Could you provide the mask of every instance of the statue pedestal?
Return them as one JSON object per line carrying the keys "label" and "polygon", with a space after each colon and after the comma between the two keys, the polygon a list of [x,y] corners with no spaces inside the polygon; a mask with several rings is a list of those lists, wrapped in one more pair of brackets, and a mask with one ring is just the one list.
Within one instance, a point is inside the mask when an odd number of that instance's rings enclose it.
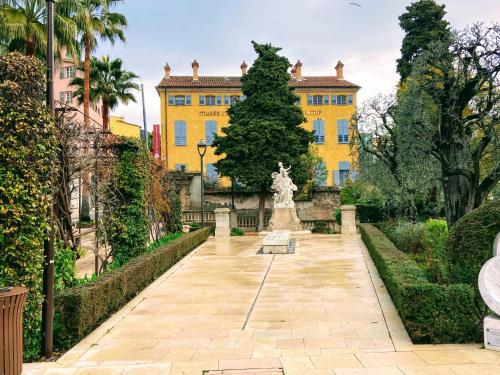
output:
{"label": "statue pedestal", "polygon": [[302,229],[301,224],[294,207],[286,207],[284,208],[273,208],[272,215],[270,220],[268,229],[269,231],[280,230],[301,231]]}

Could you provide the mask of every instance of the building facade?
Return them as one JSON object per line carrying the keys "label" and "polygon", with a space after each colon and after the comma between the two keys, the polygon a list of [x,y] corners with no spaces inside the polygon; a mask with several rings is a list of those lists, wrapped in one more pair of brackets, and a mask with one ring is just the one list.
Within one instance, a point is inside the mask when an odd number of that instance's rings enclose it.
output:
{"label": "building facade", "polygon": [[110,129],[111,133],[118,136],[122,136],[136,138],[141,138],[141,127],[142,126],[125,121],[124,117],[116,116],[110,116]]}
{"label": "building facade", "polygon": [[[83,124],[84,116],[83,111],[84,113],[83,105],[80,105],[75,95],[76,87],[69,85],[72,79],[77,76],[83,77],[83,73],[77,69],[78,62],[69,54],[64,49],[61,53],[61,60],[57,62],[54,71],[54,98],[56,107],[66,106],[70,106],[76,109],[74,112],[75,120],[79,121]],[[101,102],[96,103],[91,103],[89,114],[91,121],[97,125],[102,125]]]}
{"label": "building facade", "polygon": [[[161,100],[162,158],[168,170],[180,170],[200,173],[200,163],[196,145],[203,138],[208,145],[212,143],[214,133],[221,134],[221,128],[229,126],[227,109],[237,101],[245,99],[242,93],[240,77],[210,76],[202,76],[198,75],[199,63],[195,60],[192,64],[193,76],[179,76],[171,75],[171,67],[167,64],[164,69],[165,75],[156,88]],[[344,79],[343,70],[344,66],[340,60],[336,66],[336,75],[326,76],[302,76],[302,64],[299,60],[291,70],[292,77],[289,84],[300,98],[299,104],[308,120],[303,125],[307,130],[314,131],[314,147],[323,161],[317,179],[318,185],[342,185],[345,180],[354,174],[349,143],[350,134],[349,123],[356,109],[357,93],[360,87]],[[219,178],[214,164],[219,157],[214,154],[214,148],[208,147],[205,157],[206,175],[209,180],[213,181]],[[244,61],[241,67],[242,75],[246,74],[247,65]]]}

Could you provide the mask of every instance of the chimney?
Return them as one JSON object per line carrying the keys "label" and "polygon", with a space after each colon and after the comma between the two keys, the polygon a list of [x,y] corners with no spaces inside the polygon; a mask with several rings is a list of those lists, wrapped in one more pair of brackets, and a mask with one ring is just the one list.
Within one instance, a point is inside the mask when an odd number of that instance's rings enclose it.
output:
{"label": "chimney", "polygon": [[242,76],[246,75],[247,71],[247,68],[248,66],[244,60],[243,61],[243,62],[240,67],[242,72]]}
{"label": "chimney", "polygon": [[193,80],[196,81],[199,79],[198,72],[199,64],[196,59],[195,59],[192,64],[193,72]]}
{"label": "chimney", "polygon": [[302,80],[302,76],[301,72],[302,62],[299,60],[298,60],[294,67],[296,71],[296,77],[297,81],[301,81]]}
{"label": "chimney", "polygon": [[164,66],[165,76],[165,78],[168,79],[170,78],[170,73],[171,69],[168,63]]}
{"label": "chimney", "polygon": [[296,70],[295,66],[291,69],[291,73],[292,79],[296,79]]}
{"label": "chimney", "polygon": [[339,60],[335,68],[336,70],[336,74],[338,79],[340,80],[344,80],[344,76],[343,72],[344,64]]}

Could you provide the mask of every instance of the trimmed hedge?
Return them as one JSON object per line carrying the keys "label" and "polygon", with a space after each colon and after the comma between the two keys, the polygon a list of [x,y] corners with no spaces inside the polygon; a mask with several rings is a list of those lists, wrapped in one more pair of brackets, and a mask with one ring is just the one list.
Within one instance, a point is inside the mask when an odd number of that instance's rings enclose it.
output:
{"label": "trimmed hedge", "polygon": [[205,228],[185,235],[171,242],[164,246],[137,257],[118,269],[110,271],[98,278],[95,282],[82,286],[66,289],[55,296],[55,344],[58,349],[68,348],[88,334],[104,320],[123,306],[157,278],[191,251],[207,239],[211,228]]}
{"label": "trimmed hedge", "polygon": [[481,322],[478,317],[474,299],[474,288],[465,284],[455,284],[447,285],[431,283],[427,280],[425,273],[416,263],[394,245],[381,231],[369,224],[360,224],[361,235],[387,288],[406,328],[414,343],[457,343],[481,340],[482,336]]}

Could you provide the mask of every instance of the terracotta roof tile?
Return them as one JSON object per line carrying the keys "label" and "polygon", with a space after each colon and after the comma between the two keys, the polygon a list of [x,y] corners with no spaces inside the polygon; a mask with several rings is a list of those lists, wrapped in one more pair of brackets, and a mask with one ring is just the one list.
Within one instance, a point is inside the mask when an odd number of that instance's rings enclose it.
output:
{"label": "terracotta roof tile", "polygon": [[[194,81],[191,76],[172,76],[169,78],[163,78],[156,89],[175,88],[183,87],[188,88],[212,88],[223,87],[236,88],[241,87],[240,77],[230,76],[231,77],[217,76],[200,76],[198,80]],[[304,76],[302,80],[300,81],[293,79],[289,81],[291,87],[303,88],[314,87],[334,88],[338,87],[355,88],[359,90],[360,86],[345,80],[340,80],[333,76]]]}

